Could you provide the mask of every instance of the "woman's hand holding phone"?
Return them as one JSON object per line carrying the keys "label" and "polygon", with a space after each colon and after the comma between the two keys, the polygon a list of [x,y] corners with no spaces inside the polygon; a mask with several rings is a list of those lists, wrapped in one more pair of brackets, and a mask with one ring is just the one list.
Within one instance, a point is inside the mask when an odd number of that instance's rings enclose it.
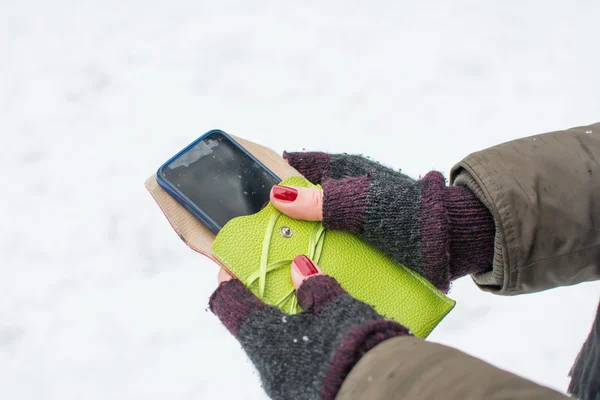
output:
{"label": "woman's hand holding phone", "polygon": [[[488,211],[466,187],[447,188],[442,174],[433,171],[418,181],[362,157],[319,153],[289,153],[284,155],[288,162],[313,183],[322,185],[323,189],[273,186],[270,193],[270,201],[281,212],[295,219],[323,222],[327,228],[351,230],[398,261],[422,274],[442,290],[448,290],[451,279],[464,272],[460,267],[466,265],[469,271],[490,268],[493,251],[494,224]],[[373,308],[349,296],[334,279],[326,276],[304,255],[295,258],[291,268],[291,275],[299,302],[305,312],[289,317],[277,309],[261,302],[239,281],[222,269],[219,274],[219,287],[211,297],[210,308],[239,341],[259,371],[266,392],[274,398],[298,398],[303,397],[316,398],[334,398],[349,371],[368,350],[388,338],[411,334],[406,328],[377,314]],[[451,248],[450,234],[459,245]]]}
{"label": "woman's hand holding phone", "polygon": [[272,399],[294,399],[307,398],[334,399],[347,375],[364,354],[382,342],[393,337],[410,335],[409,330],[397,323],[383,318],[370,306],[348,295],[333,278],[327,276],[306,256],[300,255],[294,258],[291,268],[291,275],[299,304],[305,311],[295,315],[287,315],[274,306],[269,306],[262,302],[238,280],[225,273],[220,274],[221,283],[210,299],[210,309],[241,344],[244,350],[259,372],[265,390]]}
{"label": "woman's hand holding phone", "polygon": [[[314,184],[320,184],[323,189],[278,186],[279,178],[223,131],[211,131],[199,138],[163,165],[157,172],[156,181],[168,193],[216,234],[231,218],[256,213],[269,199],[278,210],[292,218],[300,220],[321,221],[326,228],[350,230],[400,263],[418,272],[446,292],[451,278],[491,265],[494,229],[491,215],[467,188],[446,188],[443,176],[436,172],[428,173],[423,180],[416,181],[398,172],[359,156],[301,153],[283,154],[290,165]],[[349,296],[333,278],[327,277],[304,255],[294,258],[291,273],[299,304],[305,312],[290,316],[262,302],[239,281],[223,270],[219,273],[220,285],[211,297],[210,307],[242,345],[260,373],[266,390],[274,398],[334,398],[346,375],[368,350],[387,338],[411,334],[406,328],[381,316],[370,306]]]}
{"label": "woman's hand holding phone", "polygon": [[467,187],[446,186],[442,173],[432,171],[419,180],[415,180],[397,171],[360,156],[311,152],[301,153],[284,153],[284,158],[305,177],[315,184],[320,184],[324,189],[283,187],[276,185],[270,191],[270,202],[283,213],[295,219],[314,221],[322,221],[327,229],[343,229],[353,231],[373,246],[379,249],[398,262],[412,269],[432,282],[438,289],[447,292],[453,280],[471,273],[484,272],[491,269],[493,256],[495,227],[491,213]]}

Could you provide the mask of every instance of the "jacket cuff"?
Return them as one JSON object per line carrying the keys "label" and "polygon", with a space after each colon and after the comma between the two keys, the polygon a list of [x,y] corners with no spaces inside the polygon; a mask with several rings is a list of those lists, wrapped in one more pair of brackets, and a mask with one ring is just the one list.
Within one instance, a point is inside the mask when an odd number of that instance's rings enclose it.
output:
{"label": "jacket cuff", "polygon": [[444,200],[449,222],[450,254],[449,277],[451,281],[470,274],[487,272],[492,270],[494,251],[495,226],[492,215],[486,207],[467,187],[459,186],[451,186],[446,188],[444,195]]}
{"label": "jacket cuff", "polygon": [[395,322],[388,320],[376,320],[357,326],[345,334],[338,349],[329,361],[326,373],[320,395],[322,400],[332,400],[336,398],[338,392],[344,381],[352,369],[365,354],[381,343],[391,338],[401,336],[412,336],[412,333],[405,327]]}

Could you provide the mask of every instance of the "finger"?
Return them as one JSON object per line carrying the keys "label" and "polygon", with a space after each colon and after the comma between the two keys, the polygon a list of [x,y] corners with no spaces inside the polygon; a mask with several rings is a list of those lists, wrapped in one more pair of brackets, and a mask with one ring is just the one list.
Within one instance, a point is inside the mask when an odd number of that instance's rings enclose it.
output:
{"label": "finger", "polygon": [[323,178],[326,176],[330,160],[330,155],[326,153],[320,152],[283,152],[283,158],[287,160],[289,164],[297,170],[307,179],[314,184],[320,184]]}
{"label": "finger", "polygon": [[271,190],[270,200],[277,209],[288,216],[295,219],[311,221],[320,221],[323,217],[323,193],[320,189],[314,188],[307,188],[291,187],[275,185]]}
{"label": "finger", "polygon": [[275,185],[271,191],[271,202],[278,210],[292,218],[309,221],[323,221],[323,225],[330,229],[344,229],[356,232],[362,232],[364,228],[370,181],[371,177],[364,176],[360,177],[353,177],[337,180],[326,178],[323,183],[323,189],[291,187]]}
{"label": "finger", "polygon": [[307,256],[303,255],[299,255],[294,258],[292,263],[291,274],[292,281],[295,289],[298,290],[298,289],[304,281],[311,277],[322,275],[324,275],[318,266],[310,260]]}
{"label": "finger", "polygon": [[297,255],[292,262],[291,275],[293,284],[296,289],[296,293],[300,306],[306,311],[316,314],[327,304],[334,301],[339,297],[347,294],[341,287],[336,280],[326,275],[305,255]]}
{"label": "finger", "polygon": [[250,315],[258,311],[270,307],[261,301],[248,289],[243,284],[239,279],[231,279],[221,283],[210,298],[209,305],[211,311],[220,319],[223,324],[233,335],[237,337],[240,328]]}
{"label": "finger", "polygon": [[220,284],[222,283],[230,280],[233,279],[233,276],[226,271],[225,269],[221,268],[218,273],[218,283]]}

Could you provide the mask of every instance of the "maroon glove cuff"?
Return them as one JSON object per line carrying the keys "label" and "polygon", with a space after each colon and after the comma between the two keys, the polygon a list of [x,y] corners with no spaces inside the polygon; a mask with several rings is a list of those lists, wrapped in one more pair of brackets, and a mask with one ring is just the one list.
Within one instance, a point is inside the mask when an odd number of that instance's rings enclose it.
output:
{"label": "maroon glove cuff", "polygon": [[494,248],[495,225],[492,215],[485,205],[467,188],[462,186],[445,187],[444,201],[449,221],[450,255],[450,282],[468,274],[485,272],[491,270],[493,261]]}
{"label": "maroon glove cuff", "polygon": [[262,309],[268,308],[268,305],[262,302],[244,286],[240,280],[236,279],[232,279],[221,283],[211,296],[209,302],[210,310],[219,317],[224,326],[228,329],[233,336],[237,337],[240,328],[250,314]]}

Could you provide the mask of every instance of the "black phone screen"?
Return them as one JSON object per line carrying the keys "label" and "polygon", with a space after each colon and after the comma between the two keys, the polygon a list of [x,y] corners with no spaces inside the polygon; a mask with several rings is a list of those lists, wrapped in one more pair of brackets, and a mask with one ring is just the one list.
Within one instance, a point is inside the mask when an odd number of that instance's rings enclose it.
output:
{"label": "black phone screen", "polygon": [[269,200],[270,189],[280,181],[251,158],[227,137],[220,133],[213,133],[189,149],[162,169],[162,177],[187,197],[204,214],[214,221],[218,229],[222,228],[228,221],[236,217],[252,214],[260,211]]}

